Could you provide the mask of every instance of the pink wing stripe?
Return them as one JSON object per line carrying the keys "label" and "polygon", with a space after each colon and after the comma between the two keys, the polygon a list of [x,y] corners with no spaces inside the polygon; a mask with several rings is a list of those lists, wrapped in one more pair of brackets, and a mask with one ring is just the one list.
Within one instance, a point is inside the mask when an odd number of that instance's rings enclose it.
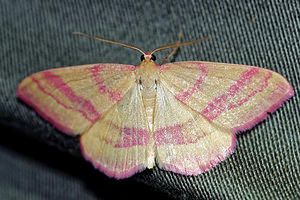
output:
{"label": "pink wing stripe", "polygon": [[[269,112],[271,113],[275,111],[282,103],[290,98],[294,95],[294,92],[292,87],[290,84],[289,91],[285,96],[282,96],[282,94],[286,92],[285,88],[282,88],[282,87],[281,83],[278,83],[277,87],[273,91],[272,93],[266,101],[272,102],[274,103],[274,99],[279,99],[276,103],[272,105],[269,109],[260,116],[257,117],[252,121],[242,126],[238,127],[235,128],[235,132],[239,131],[240,130],[250,129],[251,128],[256,124],[266,118]],[[283,86],[285,84],[284,82]]]}
{"label": "pink wing stripe", "polygon": [[[59,129],[62,131],[66,133],[70,133],[71,132],[70,130],[65,124],[61,123],[60,122],[60,115],[56,113],[53,109],[50,108],[42,102],[41,102],[39,98],[32,94],[28,87],[25,87],[20,90],[18,88],[17,92],[17,96],[20,98],[27,104],[36,110],[40,115],[53,124]],[[42,108],[44,109],[39,109]]]}
{"label": "pink wing stripe", "polygon": [[[148,130],[140,128],[139,129],[137,128],[131,127],[133,128],[125,127],[124,127],[121,134],[122,136],[121,140],[114,144],[114,147],[120,148],[124,148],[135,146],[141,145],[139,146],[144,146],[148,145],[149,141],[149,134]],[[110,141],[106,140],[105,142],[108,144],[113,144],[113,141]]]}
{"label": "pink wing stripe", "polygon": [[[59,76],[54,74],[50,72],[44,72],[44,77],[48,83],[49,83],[54,87],[56,88],[63,94],[72,102],[77,104],[77,105],[82,108],[77,109],[73,107],[68,106],[64,104],[60,101],[52,94],[46,91],[39,82],[39,81],[32,77],[32,80],[37,84],[39,89],[44,93],[52,97],[56,102],[64,107],[64,108],[73,110],[81,113],[87,120],[92,122],[96,120],[100,115],[95,109],[91,102],[80,97],[75,94],[72,90]],[[91,117],[88,116],[91,115]]]}
{"label": "pink wing stripe", "polygon": [[[99,73],[98,72],[102,70],[103,67],[99,66],[101,65],[97,65],[93,67],[88,69],[92,72],[92,77],[95,83],[98,87],[99,92],[102,94],[109,94],[109,96],[114,102],[118,102],[122,97],[122,92],[120,91],[113,91],[109,89],[108,89],[103,80],[101,80],[101,74]],[[127,69],[126,67],[127,71],[130,71]]]}
{"label": "pink wing stripe", "polygon": [[189,143],[195,143],[197,142],[199,138],[193,139],[188,136],[189,135],[184,134],[182,129],[182,125],[176,124],[178,125],[164,127],[156,130],[155,132],[154,130],[154,136],[155,146],[163,145],[167,144],[171,144],[178,145]]}
{"label": "pink wing stripe", "polygon": [[[252,69],[246,71],[242,73],[239,79],[232,85],[230,87],[226,92],[218,97],[214,98],[200,113],[204,116],[209,120],[213,120],[223,113],[223,111],[237,107],[237,105],[233,105],[229,107],[228,106],[228,101],[237,94],[242,91],[243,87],[250,83],[252,79],[255,75],[259,73],[259,69],[257,68],[250,68]],[[239,106],[240,106],[244,103],[253,95],[258,92],[254,92],[254,93],[250,95],[245,99],[241,101]],[[272,76],[267,76],[269,77],[265,77],[265,81],[266,85],[264,85],[264,89],[267,85],[267,80]],[[263,90],[263,87],[262,89],[259,90]],[[271,72],[270,75],[272,75]]]}
{"label": "pink wing stripe", "polygon": [[202,64],[201,63],[197,63],[197,68],[201,70],[201,72],[202,72],[197,80],[194,85],[189,88],[185,91],[182,91],[182,92],[175,95],[176,98],[184,103],[186,103],[186,101],[194,92],[199,91],[200,91],[201,87],[201,85],[208,74],[207,67],[206,67]]}
{"label": "pink wing stripe", "polygon": [[232,104],[228,105],[227,109],[230,110],[234,108],[238,107],[242,105],[246,102],[252,97],[256,94],[263,91],[268,85],[268,80],[272,77],[272,73],[271,72],[267,75],[269,76],[264,77],[264,79],[263,83],[260,87],[259,89],[255,90],[245,98],[241,100],[236,104]]}

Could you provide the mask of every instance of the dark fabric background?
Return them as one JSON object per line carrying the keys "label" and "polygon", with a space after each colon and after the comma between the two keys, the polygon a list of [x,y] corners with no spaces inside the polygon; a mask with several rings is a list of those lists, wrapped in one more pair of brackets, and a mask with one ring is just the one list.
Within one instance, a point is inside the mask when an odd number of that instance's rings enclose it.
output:
{"label": "dark fabric background", "polygon": [[[138,0],[116,1],[112,0],[100,1],[65,1],[19,0],[9,1],[1,0],[0,7],[0,122],[1,126],[0,153],[0,199],[114,199],[118,198],[129,199],[165,199],[169,198],[186,199],[295,199],[300,198],[300,150],[299,113],[300,1],[271,0],[229,1],[218,0],[192,1],[186,0],[150,1]],[[225,161],[208,172],[198,176],[184,176],[165,171],[156,167],[138,174],[127,180],[119,181],[107,177],[93,168],[91,164],[85,161],[81,156],[77,138],[64,135],[42,119],[32,109],[16,98],[16,90],[19,82],[32,73],[52,68],[92,63],[121,63],[138,65],[140,54],[135,51],[118,46],[104,43],[75,35],[71,32],[78,31],[134,44],[146,50],[151,50],[158,46],[175,42],[180,29],[183,29],[183,41],[195,39],[214,34],[216,38],[194,45],[180,48],[178,54],[170,61],[182,61],[197,60],[243,64],[263,67],[280,73],[290,81],[295,91],[295,96],[288,101],[278,110],[254,128],[239,135],[235,153]],[[159,64],[170,51],[163,51],[156,54]]]}

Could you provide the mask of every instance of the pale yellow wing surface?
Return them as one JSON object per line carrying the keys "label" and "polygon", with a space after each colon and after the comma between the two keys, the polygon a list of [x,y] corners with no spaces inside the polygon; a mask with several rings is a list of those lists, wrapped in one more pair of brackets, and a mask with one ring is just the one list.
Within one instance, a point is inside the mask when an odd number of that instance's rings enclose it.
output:
{"label": "pale yellow wing surface", "polygon": [[154,133],[153,131],[156,151],[156,160],[160,167],[178,173],[189,175],[197,175],[209,169],[223,160],[231,153],[233,152],[235,145],[235,134],[226,129],[227,128],[220,127],[206,119],[200,114],[178,100],[175,97],[163,84],[158,84],[157,89],[157,94],[154,121]]}
{"label": "pale yellow wing surface", "polygon": [[151,168],[154,164],[154,159],[153,144],[151,141],[149,130],[140,92],[137,84],[135,84],[128,92],[121,101],[116,104],[106,112],[93,124],[91,128],[84,133],[81,137],[81,148],[85,157],[108,176],[118,178],[124,178],[130,176],[146,167]]}

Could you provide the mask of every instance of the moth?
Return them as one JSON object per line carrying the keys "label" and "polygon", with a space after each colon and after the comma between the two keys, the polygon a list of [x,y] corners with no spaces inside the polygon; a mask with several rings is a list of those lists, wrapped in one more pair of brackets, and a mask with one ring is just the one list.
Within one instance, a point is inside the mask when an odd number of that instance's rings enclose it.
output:
{"label": "moth", "polygon": [[160,168],[184,175],[198,175],[218,164],[234,152],[236,141],[236,133],[252,127],[276,109],[286,100],[293,96],[293,89],[289,82],[278,73],[262,68],[242,65],[196,61],[178,62],[159,65],[155,63],[154,53],[160,50],[187,45],[202,41],[207,38],[198,40],[159,47],[151,52],[144,53],[141,49],[131,45],[96,37],[82,33],[76,33],[102,41],[117,44],[137,50],[142,53],[140,65],[136,66],[121,64],[106,64],[102,63],[68,67],[47,70],[30,75],[19,84],[17,91],[17,96],[34,109],[46,120],[64,133],[72,135],[80,135],[81,150],[85,158],[106,175],[118,179],[129,177],[146,168],[151,168],[157,163]]}

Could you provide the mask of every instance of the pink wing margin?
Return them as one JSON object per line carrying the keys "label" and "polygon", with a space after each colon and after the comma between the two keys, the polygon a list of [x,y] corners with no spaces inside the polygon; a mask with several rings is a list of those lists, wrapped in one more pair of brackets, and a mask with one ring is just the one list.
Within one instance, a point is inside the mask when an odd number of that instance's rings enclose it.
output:
{"label": "pink wing margin", "polygon": [[91,65],[74,66],[47,70],[33,74],[24,79],[19,85],[17,91],[17,96],[27,104],[35,109],[43,118],[47,120],[60,130],[68,134],[74,135],[83,133],[86,130],[108,109],[123,98],[123,97],[135,81],[134,74],[135,67],[130,65],[114,64],[89,64]]}

